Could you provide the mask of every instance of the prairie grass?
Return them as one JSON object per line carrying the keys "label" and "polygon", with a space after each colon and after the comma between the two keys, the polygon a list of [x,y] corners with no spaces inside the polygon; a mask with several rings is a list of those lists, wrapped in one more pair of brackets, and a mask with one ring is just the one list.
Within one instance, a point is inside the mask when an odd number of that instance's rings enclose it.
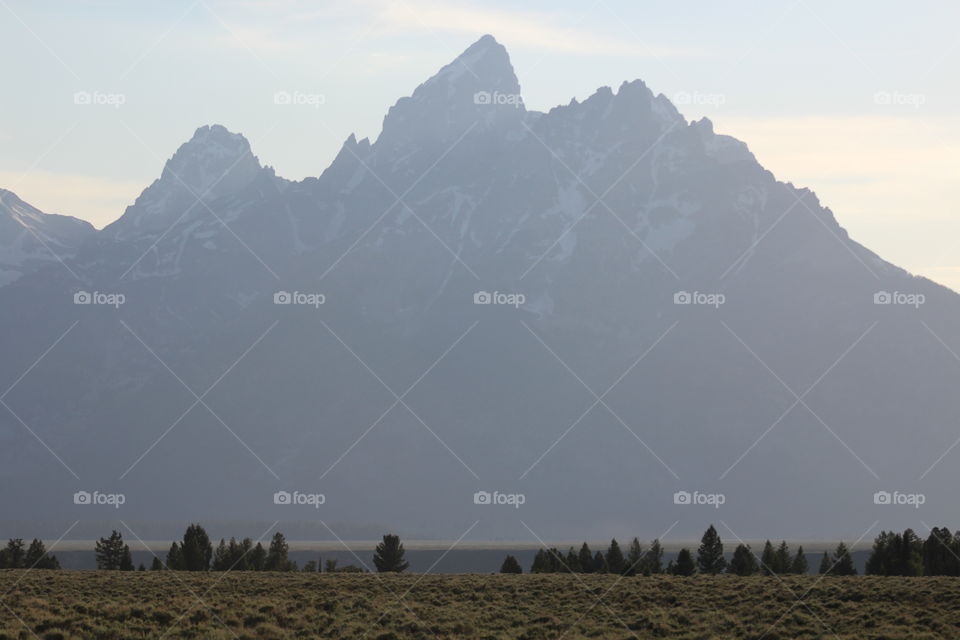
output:
{"label": "prairie grass", "polygon": [[960,579],[790,576],[785,578],[715,576],[618,578],[606,575],[396,575],[356,574],[124,572],[0,570],[0,594],[8,592],[0,605],[0,639],[70,640],[77,639],[183,638],[225,640],[263,640],[297,638],[340,638],[384,640],[447,638],[470,639],[594,639],[661,638],[695,640],[745,639],[922,640],[960,637]]}

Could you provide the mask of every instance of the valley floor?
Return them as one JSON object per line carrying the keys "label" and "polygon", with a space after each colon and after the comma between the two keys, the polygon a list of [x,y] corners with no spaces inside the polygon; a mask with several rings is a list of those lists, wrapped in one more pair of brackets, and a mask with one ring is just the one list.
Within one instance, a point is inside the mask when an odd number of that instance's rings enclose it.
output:
{"label": "valley floor", "polygon": [[860,639],[936,639],[960,637],[960,580],[953,578],[825,578],[813,576],[767,577],[618,577],[605,575],[384,575],[375,574],[230,573],[38,571],[0,571],[0,617],[0,638],[70,639],[185,638],[207,639],[342,638],[380,640],[414,638],[534,639],[539,638],[649,638],[785,640],[789,638]]}

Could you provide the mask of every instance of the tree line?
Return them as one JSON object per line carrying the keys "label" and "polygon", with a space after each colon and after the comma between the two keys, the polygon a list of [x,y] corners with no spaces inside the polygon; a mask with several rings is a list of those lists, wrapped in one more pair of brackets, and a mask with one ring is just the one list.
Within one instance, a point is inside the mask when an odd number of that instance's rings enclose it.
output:
{"label": "tree line", "polygon": [[[366,569],[354,565],[338,566],[337,559],[328,559],[322,564],[320,559],[307,561],[302,568],[298,568],[297,562],[288,558],[289,546],[284,535],[276,531],[266,549],[260,541],[255,543],[248,537],[239,541],[232,536],[229,541],[221,538],[215,549],[208,534],[201,525],[192,523],[187,528],[181,540],[172,543],[163,562],[157,555],[153,558],[150,570],[203,571],[293,571],[339,573],[366,573]],[[134,570],[129,546],[124,543],[121,533],[114,530],[109,537],[97,540],[95,549],[97,569],[128,571]],[[397,535],[387,534],[377,546],[372,560],[378,572],[403,572],[410,566],[405,560],[405,550]],[[142,563],[138,570],[147,570]]]}
{"label": "tree line", "polygon": [[[656,538],[645,551],[637,537],[632,540],[625,555],[617,540],[613,538],[605,551],[592,551],[585,541],[578,551],[572,547],[565,553],[555,548],[537,550],[529,573],[611,573],[625,576],[666,574],[680,576],[724,573],[742,576],[756,575],[807,574],[809,567],[803,547],[799,546],[794,554],[785,540],[776,547],[768,540],[759,556],[745,543],[738,544],[728,562],[725,556],[723,543],[714,526],[710,525],[703,535],[695,557],[689,548],[682,548],[675,558],[664,566],[662,545]],[[832,554],[825,551],[819,566],[819,574],[842,575],[857,575],[848,547],[841,541]],[[501,566],[500,573],[522,573],[522,568],[514,556],[508,554]],[[960,546],[960,536],[952,539]],[[960,571],[960,559],[957,564]]]}

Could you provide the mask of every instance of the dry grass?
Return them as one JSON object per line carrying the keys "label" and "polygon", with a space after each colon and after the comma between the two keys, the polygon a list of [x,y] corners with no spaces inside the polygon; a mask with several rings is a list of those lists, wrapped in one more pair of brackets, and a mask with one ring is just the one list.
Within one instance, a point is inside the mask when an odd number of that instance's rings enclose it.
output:
{"label": "dry grass", "polygon": [[[381,640],[412,638],[540,639],[545,638],[787,639],[935,639],[960,637],[960,580],[947,578],[844,578],[788,577],[782,582],[774,578],[696,577],[616,578],[612,576],[530,575],[351,575],[246,573],[224,574],[4,571],[0,571],[0,594],[10,591],[0,606],[0,638],[83,639],[175,638],[264,640],[286,638],[343,638]],[[809,591],[801,605],[795,599]]]}

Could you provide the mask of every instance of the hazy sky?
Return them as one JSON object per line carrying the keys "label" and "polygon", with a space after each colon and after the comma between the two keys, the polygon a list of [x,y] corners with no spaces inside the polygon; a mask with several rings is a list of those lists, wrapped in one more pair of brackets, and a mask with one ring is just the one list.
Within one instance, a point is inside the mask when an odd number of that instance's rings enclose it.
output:
{"label": "hazy sky", "polygon": [[[100,226],[114,219],[159,174],[165,160],[202,124],[220,123],[247,136],[260,160],[291,180],[321,173],[349,133],[375,138],[386,110],[484,33],[491,33],[509,50],[528,108],[543,110],[590,94],[598,87],[641,77],[653,90],[688,103],[677,105],[688,119],[709,116],[717,131],[741,138],[777,177],[814,190],[855,238],[893,262],[960,290],[960,38],[960,3],[795,0],[757,2],[530,1],[526,2],[431,0],[347,0],[335,3],[282,0],[48,1],[0,0],[0,66],[4,86],[0,103],[0,184],[43,210],[80,216]],[[323,95],[323,104],[290,106],[273,104],[276,91]],[[74,94],[83,90],[104,104],[75,104]]]}

